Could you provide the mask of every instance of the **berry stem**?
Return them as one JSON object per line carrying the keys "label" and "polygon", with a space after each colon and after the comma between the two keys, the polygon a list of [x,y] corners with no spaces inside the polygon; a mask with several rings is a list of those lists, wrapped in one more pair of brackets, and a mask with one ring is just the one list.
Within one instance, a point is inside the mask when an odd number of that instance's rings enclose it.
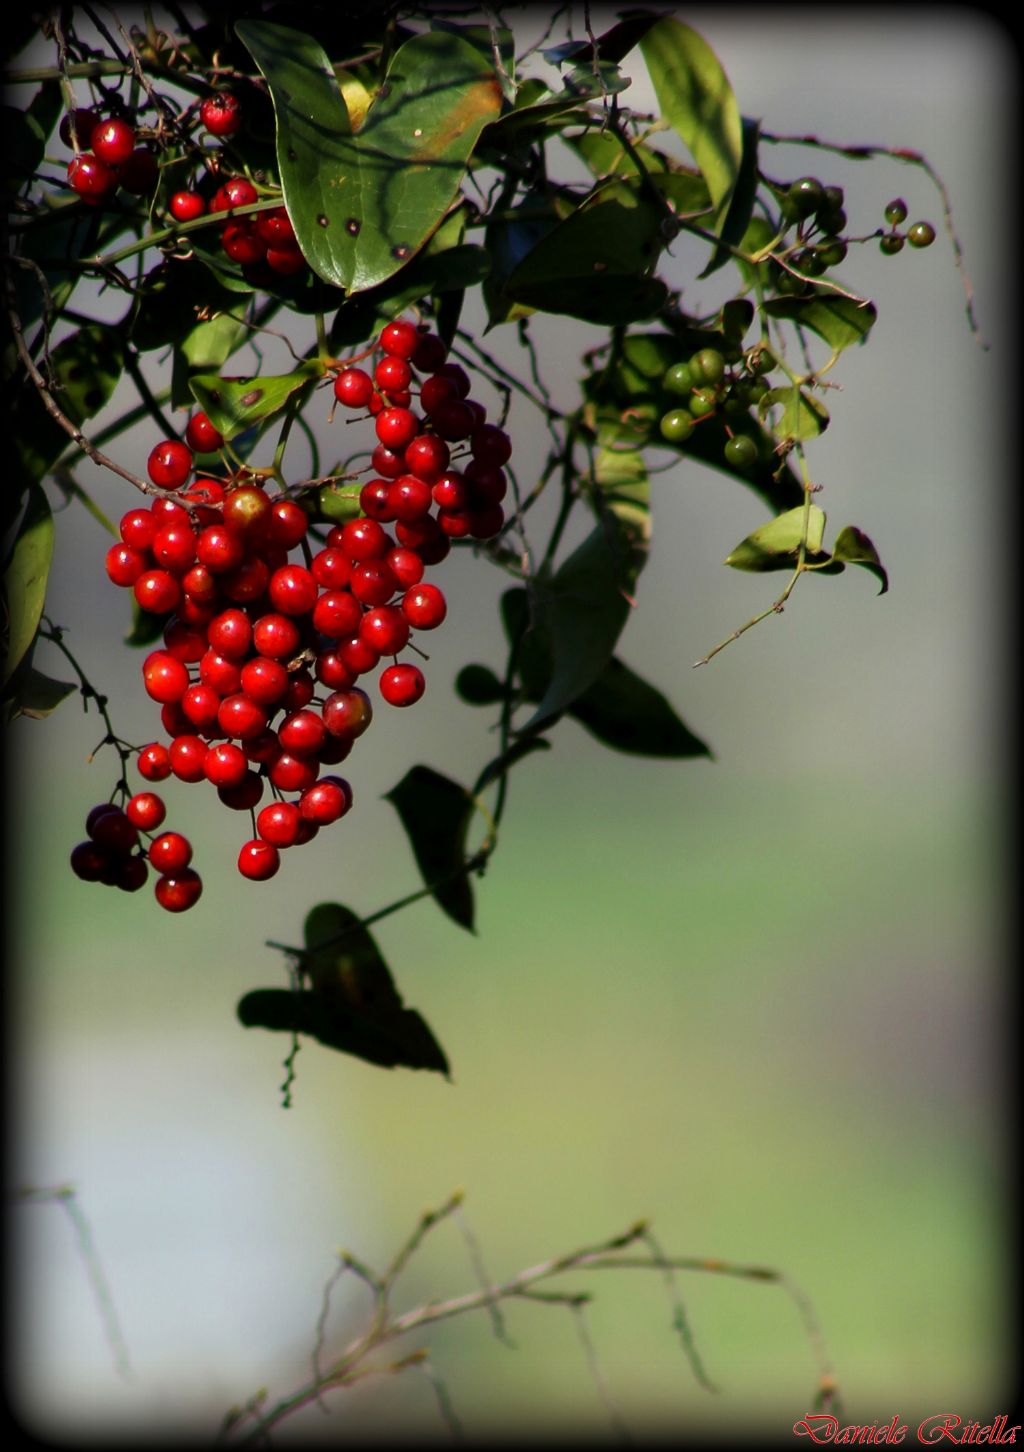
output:
{"label": "berry stem", "polygon": [[90,760],[103,745],[110,744],[114,746],[120,761],[121,773],[117,786],[126,795],[131,795],[127,777],[127,770],[131,757],[131,749],[116,733],[108,709],[108,698],[97,691],[85,674],[77,659],[65,643],[63,637],[64,629],[54,624],[48,616],[43,615],[39,633],[40,638],[48,640],[59,649],[78,676],[80,693],[83,699],[83,708],[88,711],[89,701],[93,702],[106,727],[106,734],[90,755]]}

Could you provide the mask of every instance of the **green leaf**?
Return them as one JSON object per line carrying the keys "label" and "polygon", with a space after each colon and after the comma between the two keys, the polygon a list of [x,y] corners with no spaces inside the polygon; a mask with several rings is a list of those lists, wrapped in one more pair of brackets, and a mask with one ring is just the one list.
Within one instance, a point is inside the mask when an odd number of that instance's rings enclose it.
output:
{"label": "green leaf", "polygon": [[485,54],[458,35],[437,30],[411,38],[394,53],[386,78],[355,133],[326,54],[311,37],[282,26],[247,19],[234,27],[268,82],[277,119],[277,153],[285,202],[303,253],[321,278],[349,292],[360,292],[390,278],[425,244],[457,195],[467,163],[483,127],[500,113],[501,87]]}
{"label": "green leaf", "polygon": [[[802,506],[778,516],[749,535],[731,552],[724,562],[728,566],[746,571],[759,572],[793,568],[804,536],[805,512]],[[806,525],[806,557],[811,560],[821,553],[826,516],[818,506],[811,504],[807,512]]]}
{"label": "green leaf", "polygon": [[631,610],[626,591],[631,585],[632,564],[625,541],[609,538],[609,530],[600,522],[548,582],[540,583],[536,590],[544,628],[549,635],[553,660],[552,677],[535,712],[517,734],[532,733],[567,708],[592,685],[606,667]]}
{"label": "green leaf", "polygon": [[596,681],[570,707],[569,714],[606,745],[623,752],[653,757],[677,759],[712,755],[708,746],[685,726],[664,696],[613,655]]}
{"label": "green leaf", "polygon": [[553,657],[549,632],[544,621],[539,596],[534,592],[534,610],[531,614],[530,595],[524,587],[512,587],[503,593],[500,604],[502,621],[510,647],[515,651],[515,666],[524,699],[535,704],[542,699],[551,681],[553,670]]}
{"label": "green leaf", "polygon": [[56,680],[47,676],[30,665],[27,669],[18,671],[5,687],[2,711],[4,720],[9,721],[21,715],[40,720],[52,713],[63,700],[78,689],[75,684]]}
{"label": "green leaf", "polygon": [[474,244],[459,244],[434,252],[433,241],[406,268],[379,286],[351,296],[338,308],[330,332],[331,347],[338,349],[355,346],[381,330],[384,324],[426,296],[445,294],[474,286],[487,278],[491,267],[491,255],[483,248]]}
{"label": "green leaf", "polygon": [[307,1035],[326,1046],[387,1068],[402,1067],[433,1070],[448,1075],[449,1067],[443,1051],[419,1013],[405,1007],[373,937],[350,910],[337,904],[320,904],[309,913],[305,927],[306,952],[300,967],[311,986],[298,989],[257,989],[243,996],[236,1010],[242,1025]]}
{"label": "green leaf", "polygon": [[311,360],[298,366],[292,373],[281,376],[254,376],[235,378],[222,378],[217,373],[195,375],[189,379],[189,387],[194,399],[207,414],[214,427],[228,440],[266,420],[282,410],[297,391],[310,388],[322,371],[318,362]]}
{"label": "green leaf", "polygon": [[53,517],[45,494],[39,484],[32,484],[28,491],[28,500],[3,577],[4,651],[3,673],[0,684],[7,682],[31,646],[36,634],[44,606],[48,575],[53,554],[54,532]]}
{"label": "green leaf", "polygon": [[881,581],[879,595],[888,591],[888,575],[870,538],[855,526],[846,526],[839,533],[834,544],[832,557],[833,562],[841,566],[848,563],[859,565],[867,569]]}
{"label": "green leaf", "polygon": [[465,703],[476,706],[494,705],[505,698],[505,688],[503,683],[489,667],[478,664],[468,664],[460,669],[455,682],[456,692]]}
{"label": "green leaf", "polygon": [[520,760],[538,750],[550,750],[550,742],[539,736],[522,736],[502,753],[490,761],[481,772],[474,785],[474,793],[479,794],[507,773]]}
{"label": "green leaf", "polygon": [[161,638],[164,628],[171,617],[171,613],[164,614],[143,610],[133,596],[131,602],[131,626],[124,638],[124,644],[137,648],[146,646]]}
{"label": "green leaf", "polygon": [[640,42],[662,114],[686,145],[706,182],[714,204],[714,216],[710,229],[720,235],[724,227],[743,161],[743,138],[740,114],[730,84],[713,51],[698,33],[672,17],[664,17],[653,26]]}
{"label": "green leaf", "polygon": [[772,389],[760,400],[759,410],[763,417],[772,405],[781,405],[781,415],[771,428],[775,437],[781,440],[801,440],[816,437],[829,425],[829,415],[823,405],[804,390],[794,385]]}
{"label": "green leaf", "polygon": [[423,880],[444,912],[462,927],[472,931],[474,924],[474,902],[471,884],[465,868],[466,838],[475,807],[473,797],[463,787],[429,767],[419,765],[410,769],[403,778],[385,797],[395,808],[409,839]]}
{"label": "green leaf", "polygon": [[833,350],[833,358],[846,347],[864,341],[877,319],[877,310],[871,302],[858,302],[851,298],[833,294],[820,293],[808,298],[771,298],[764,305],[764,312],[770,316],[789,320],[816,333],[826,341]]}
{"label": "green leaf", "polygon": [[192,375],[212,370],[217,371],[250,335],[250,331],[244,327],[229,314],[223,312],[214,318],[199,323],[186,334],[173,352],[171,408],[192,407],[193,397],[189,385]]}
{"label": "green leaf", "polygon": [[751,221],[759,178],[758,163],[760,124],[757,120],[742,118],[742,159],[726,217],[721,232],[721,242],[701,274],[702,278],[709,276],[733,258],[732,248],[741,246]]}

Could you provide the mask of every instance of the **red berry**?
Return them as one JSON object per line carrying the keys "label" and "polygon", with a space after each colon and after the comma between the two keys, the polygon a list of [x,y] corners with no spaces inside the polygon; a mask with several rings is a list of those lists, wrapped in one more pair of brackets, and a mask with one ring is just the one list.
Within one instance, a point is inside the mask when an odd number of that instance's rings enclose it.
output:
{"label": "red berry", "polygon": [[143,665],[143,681],[146,692],[154,700],[162,704],[181,700],[190,683],[187,666],[166,651],[153,651],[146,659]]}
{"label": "red berry", "polygon": [[358,518],[347,522],[341,527],[339,545],[351,562],[383,557],[393,542],[379,522],[371,518]]}
{"label": "red berry", "polygon": [[214,453],[224,445],[224,439],[221,433],[213,426],[205,412],[197,411],[190,419],[185,432],[186,442],[193,451],[201,454]]}
{"label": "red berry", "polygon": [[205,629],[200,629],[187,623],[180,618],[175,618],[168,623],[164,630],[164,643],[168,653],[176,659],[187,664],[199,663],[207,647],[207,640]]}
{"label": "red berry", "polygon": [[401,610],[413,628],[425,630],[435,628],[441,624],[445,618],[447,611],[445,596],[437,586],[430,583],[420,583],[405,592],[401,604]]}
{"label": "red berry", "polygon": [[381,656],[394,655],[401,651],[408,642],[410,628],[407,619],[399,608],[386,605],[369,610],[363,617],[359,630],[360,637],[375,648]]}
{"label": "red berry", "polygon": [[339,819],[349,809],[352,799],[351,788],[341,778],[325,777],[304,791],[300,797],[298,807],[301,817],[319,826],[328,825]]}
{"label": "red berry", "polygon": [[278,729],[278,735],[281,746],[289,753],[302,756],[317,753],[328,735],[322,719],[318,714],[307,709],[292,714],[283,721]]}
{"label": "red berry", "polygon": [[158,487],[171,490],[176,489],[185,483],[192,469],[193,463],[193,455],[187,445],[177,440],[166,440],[156,446],[150,453],[147,466],[150,479]]}
{"label": "red berry", "polygon": [[93,129],[90,141],[90,146],[94,154],[109,166],[119,166],[131,156],[135,148],[135,132],[133,127],[123,120],[114,118],[99,122]]}
{"label": "red berry", "polygon": [[408,363],[402,358],[386,354],[377,364],[374,373],[374,382],[381,391],[390,395],[407,391],[412,380],[412,372]]}
{"label": "red berry", "polygon": [[190,909],[202,894],[202,882],[198,874],[192,868],[185,868],[171,875],[160,876],[155,885],[155,895],[161,907],[172,912],[181,912]]}
{"label": "red berry", "polygon": [[255,738],[267,729],[267,715],[263,707],[240,692],[229,696],[222,700],[218,713],[218,725],[226,735],[241,740]]}
{"label": "red berry", "polygon": [[227,658],[210,647],[205,653],[199,664],[199,676],[202,683],[209,686],[222,697],[227,696],[240,691],[241,669],[237,661]]}
{"label": "red berry", "polygon": [[162,781],[171,775],[171,766],[167,748],[161,743],[152,743],[139,749],[136,765],[140,775],[147,781]]}
{"label": "red berry", "polygon": [[450,452],[447,444],[435,434],[425,433],[419,435],[410,442],[405,451],[405,465],[410,472],[430,484],[434,484],[444,473],[448,467]]}
{"label": "red berry", "polygon": [[459,510],[466,507],[470,498],[470,490],[466,480],[460,472],[451,470],[442,474],[433,486],[432,495],[434,502],[441,510]]}
{"label": "red berry", "polygon": [[334,692],[324,703],[323,712],[324,722],[331,734],[352,739],[361,735],[368,727],[372,719],[372,704],[366,692],[356,686]]}
{"label": "red berry", "polygon": [[99,123],[99,117],[91,108],[77,108],[72,112],[67,114],[62,118],[59,129],[60,140],[67,146],[72,146],[72,129],[74,130],[79,150],[84,150],[90,147],[93,130]]}
{"label": "red berry", "polygon": [[176,875],[188,867],[192,857],[192,848],[188,839],[181,834],[170,830],[154,839],[149,848],[147,855],[152,866],[161,874]]}
{"label": "red berry", "polygon": [[288,847],[295,843],[301,821],[299,809],[295,804],[287,802],[274,802],[261,810],[256,820],[256,826],[259,838],[277,847]]}
{"label": "red berry", "polygon": [[208,780],[216,786],[230,788],[238,787],[246,777],[249,769],[247,759],[239,747],[229,742],[218,742],[210,746],[204,759],[204,772]]}
{"label": "red berry", "polygon": [[115,544],[110,547],[105,556],[105,566],[109,579],[118,587],[132,587],[146,570],[150,562],[147,554],[126,544]]}
{"label": "red berry", "polygon": [[182,733],[174,737],[169,746],[169,753],[172,770],[175,776],[188,783],[195,783],[204,779],[205,773],[204,767],[207,750],[207,744],[197,735]]}
{"label": "red berry", "polygon": [[281,613],[270,613],[259,618],[255,623],[253,629],[253,647],[258,654],[277,660],[288,660],[295,656],[300,647],[302,638],[298,624],[291,617]]}
{"label": "red berry", "polygon": [[197,559],[212,572],[225,572],[236,569],[245,557],[245,548],[242,536],[229,528],[224,524],[210,524],[200,532],[196,545]]}
{"label": "red berry", "polygon": [[379,343],[384,353],[406,360],[411,359],[421,341],[417,328],[413,323],[403,320],[397,320],[388,324],[381,333]]}
{"label": "red berry", "polygon": [[436,409],[442,405],[459,397],[458,389],[454,380],[441,374],[434,374],[424,379],[420,392],[420,405],[424,412],[432,417]]}
{"label": "red berry", "polygon": [[142,551],[149,548],[160,526],[159,522],[150,510],[142,508],[128,510],[121,518],[119,528],[121,537],[125,544]]}
{"label": "red berry", "polygon": [[239,870],[244,877],[255,881],[264,881],[275,875],[280,865],[280,857],[277,847],[267,841],[257,838],[244,844],[239,854],[238,863]]}
{"label": "red berry", "polygon": [[379,662],[380,652],[357,634],[347,639],[341,640],[337,647],[337,656],[346,669],[357,677],[374,669]]}
{"label": "red berry", "polygon": [[387,446],[382,443],[375,447],[371,456],[371,466],[378,475],[385,479],[395,479],[404,471],[404,462],[401,451],[397,451]]}
{"label": "red berry", "polygon": [[312,558],[310,569],[320,589],[329,590],[343,589],[349,582],[351,571],[350,561],[343,549],[336,547],[327,547]]}
{"label": "red berry", "polygon": [[337,649],[318,652],[315,663],[316,678],[333,691],[346,690],[354,685],[358,672],[351,669]]}
{"label": "red berry", "polygon": [[129,817],[120,809],[108,804],[107,808],[101,811],[95,809],[89,814],[86,825],[88,834],[99,847],[109,849],[112,853],[121,854],[129,852],[138,843],[138,829]]}
{"label": "red berry", "polygon": [[346,407],[355,408],[366,408],[374,395],[373,378],[364,370],[355,366],[340,371],[335,378],[333,388],[335,398]]}
{"label": "red berry", "polygon": [[210,646],[221,655],[233,659],[239,659],[247,655],[252,643],[253,627],[249,617],[241,608],[231,607],[216,616],[208,625],[207,636]]}
{"label": "red berry", "polygon": [[143,792],[135,795],[126,803],[125,814],[138,829],[149,832],[161,825],[166,815],[166,808],[161,796],[152,792]]}
{"label": "red berry", "polygon": [[190,524],[176,524],[172,523],[158,530],[152,545],[152,551],[156,564],[178,575],[184,574],[196,559],[196,536]]}
{"label": "red berry", "polygon": [[290,752],[281,751],[269,762],[268,773],[271,783],[282,791],[303,791],[317,779],[318,765],[314,760]]}
{"label": "red berry", "polygon": [[243,485],[228,493],[223,503],[223,515],[225,526],[246,538],[258,538],[266,523],[266,519],[271,509],[271,502],[265,491],[257,485]]}
{"label": "red berry", "polygon": [[240,102],[231,92],[221,91],[205,98],[200,106],[199,115],[201,123],[210,134],[219,137],[228,137],[237,133],[242,123],[242,111]]}
{"label": "red berry", "polygon": [[247,178],[235,176],[230,178],[217,189],[211,202],[211,213],[255,204],[259,198],[255,187]]}
{"label": "red berry", "polygon": [[246,662],[241,669],[241,688],[249,698],[264,706],[277,704],[288,690],[289,677],[285,666],[275,659],[260,656]]}
{"label": "red berry", "polygon": [[174,219],[183,223],[195,220],[204,215],[207,209],[205,200],[198,192],[183,190],[173,194],[169,203],[169,211]]}
{"label": "red berry", "polygon": [[298,565],[287,565],[274,572],[269,581],[268,592],[272,604],[276,610],[291,616],[306,615],[311,611],[317,599],[318,591],[317,582],[308,569]]}
{"label": "red berry", "polygon": [[289,712],[300,710],[311,701],[315,693],[315,683],[309,671],[304,668],[290,674],[287,687],[281,702],[284,709]]}
{"label": "red berry", "polygon": [[299,503],[290,499],[280,499],[275,501],[271,507],[266,527],[268,540],[286,550],[291,550],[305,538],[308,530],[309,518],[306,512]]}
{"label": "red berry", "polygon": [[[364,514],[376,522],[385,523],[392,522],[395,518],[389,502],[389,485],[386,479],[373,479],[363,486],[360,492],[359,502]],[[400,456],[393,456],[398,464],[398,472],[402,473]]]}
{"label": "red berry", "polygon": [[378,439],[387,448],[394,451],[403,450],[416,435],[418,428],[416,417],[408,408],[392,407],[383,409],[376,419],[375,426]]}
{"label": "red berry", "polygon": [[252,227],[248,219],[241,219],[227,223],[221,236],[221,245],[224,252],[231,260],[243,265],[251,265],[265,259],[267,249],[265,244]]}
{"label": "red berry", "polygon": [[413,523],[425,517],[430,511],[433,501],[431,487],[428,483],[412,474],[404,474],[390,484],[388,499],[389,505],[397,520],[404,523]]}
{"label": "red berry", "polygon": [[70,185],[85,201],[98,202],[114,190],[116,186],[116,176],[112,169],[104,162],[90,153],[85,152],[73,158],[69,165],[67,174]]}
{"label": "red berry", "polygon": [[262,558],[255,556],[244,560],[239,566],[221,576],[223,593],[235,603],[246,603],[259,600],[265,592],[269,581],[270,573],[268,566]]}
{"label": "red berry", "polygon": [[73,871],[81,880],[89,882],[101,881],[112,865],[115,855],[90,840],[79,843],[70,853],[70,864]]}
{"label": "red berry", "polygon": [[[389,564],[383,559],[365,559],[353,565],[350,583],[351,594],[363,604],[370,607],[385,605],[395,593],[397,588],[397,580]],[[356,617],[352,630],[358,629],[360,622]],[[353,632],[343,631],[346,635]]]}
{"label": "red berry", "polygon": [[278,249],[295,248],[296,242],[294,230],[285,207],[279,207],[259,214],[254,217],[254,225],[258,233],[270,248]]}
{"label": "red berry", "polygon": [[181,588],[174,576],[162,568],[147,571],[138,577],[133,586],[133,591],[140,608],[151,613],[161,614],[170,613],[178,604],[181,597]]}
{"label": "red berry", "polygon": [[264,789],[264,779],[249,768],[240,782],[232,786],[219,786],[217,790],[218,798],[224,805],[233,810],[250,810],[258,804],[262,797]]}
{"label": "red berry", "polygon": [[304,256],[297,248],[292,249],[268,247],[266,255],[266,263],[274,272],[283,276],[290,276],[302,270],[307,265]]}
{"label": "red berry", "polygon": [[218,714],[222,698],[210,685],[200,682],[189,686],[181,700],[182,711],[188,723],[198,731],[211,729],[217,722]]}
{"label": "red berry", "polygon": [[[358,630],[362,617],[362,609],[356,596],[347,590],[327,591],[320,595],[312,612],[312,623],[316,631],[332,640],[348,637]],[[372,568],[373,561],[356,566],[357,570]]]}
{"label": "red berry", "polygon": [[385,701],[394,706],[403,707],[413,704],[421,698],[425,689],[425,679],[422,672],[417,666],[410,664],[395,664],[383,671],[379,679],[380,692]]}
{"label": "red berry", "polygon": [[421,557],[413,550],[405,546],[397,546],[389,551],[385,558],[396,578],[399,588],[406,589],[419,583],[424,574],[424,563]]}

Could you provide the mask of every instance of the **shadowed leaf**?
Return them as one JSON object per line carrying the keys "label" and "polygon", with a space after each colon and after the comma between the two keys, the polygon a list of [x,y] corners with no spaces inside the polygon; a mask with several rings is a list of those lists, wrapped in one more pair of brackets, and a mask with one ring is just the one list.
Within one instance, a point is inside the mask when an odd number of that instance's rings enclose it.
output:
{"label": "shadowed leaf", "polygon": [[473,798],[462,786],[430,768],[419,765],[412,768],[385,797],[396,809],[408,836],[423,880],[444,912],[462,927],[473,931],[474,904],[471,884],[464,865],[467,833],[474,810]]}
{"label": "shadowed leaf", "polygon": [[569,714],[606,745],[624,752],[646,756],[677,759],[711,755],[710,748],[684,725],[666,698],[616,657],[612,657],[598,679],[570,707]]}
{"label": "shadowed leaf", "polygon": [[0,683],[7,682],[32,645],[44,606],[54,542],[54,522],[46,495],[37,483],[28,489],[28,500],[3,577],[3,671]]}
{"label": "shadowed leaf", "polygon": [[308,389],[320,375],[320,366],[315,360],[299,365],[292,373],[281,376],[257,376],[241,378],[222,378],[217,373],[193,375],[189,380],[189,388],[193,397],[209,418],[214,427],[228,440],[278,413],[299,389]]}

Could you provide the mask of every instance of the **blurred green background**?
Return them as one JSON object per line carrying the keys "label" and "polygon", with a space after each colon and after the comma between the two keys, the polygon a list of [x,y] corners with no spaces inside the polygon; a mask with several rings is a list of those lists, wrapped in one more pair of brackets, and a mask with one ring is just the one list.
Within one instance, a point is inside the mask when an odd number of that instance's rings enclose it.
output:
{"label": "blurred green background", "polygon": [[[490,715],[457,703],[448,686],[466,659],[499,663],[498,574],[464,553],[438,572],[451,612],[431,649],[427,696],[413,713],[382,712],[346,767],[357,797],[351,817],[263,886],[242,882],[233,866],[244,825],[189,787],[168,789],[169,822],[192,835],[207,890],[193,913],[169,919],[151,902],[78,883],[65,866],[89,807],[109,794],[111,762],[85,763],[102,730],[72,699],[46,723],[20,721],[10,732],[9,900],[13,906],[12,1183],[76,1186],[120,1319],[135,1377],[119,1379],[69,1224],[53,1204],[12,1209],[8,1393],[24,1426],[58,1440],[144,1430],[207,1436],[228,1406],[266,1385],[274,1398],[306,1378],[323,1289],[340,1246],[382,1267],[424,1209],[464,1186],[466,1219],[494,1279],[650,1219],[665,1251],[778,1267],[814,1301],[850,1422],[905,1420],[947,1410],[984,1421],[1010,1408],[1009,1121],[1006,1093],[1006,581],[1002,573],[1011,307],[1006,254],[1012,76],[1009,37],[980,12],[717,8],[684,12],[721,58],[743,110],[773,132],[921,149],[947,182],[988,351],[972,338],[949,242],[887,260],[872,246],[852,250],[841,276],[880,306],[873,339],[833,370],[832,426],[809,454],[831,530],[855,522],[876,541],[893,583],[881,600],[865,572],[803,581],[788,606],[695,673],[690,664],[768,601],[777,582],[722,569],[720,561],[765,515],[753,496],[693,464],[657,476],[653,553],[620,651],[714,748],[715,762],[653,763],[610,753],[570,722],[513,775],[500,848],[478,892],[478,936],[463,935],[427,901],[374,930],[406,1001],[426,1016],[451,1058],[454,1083],[349,1061],[309,1043],[299,1056],[293,1108],[280,1108],[285,1040],[237,1026],[233,1005],[249,987],[284,984],[282,961],[263,940],[297,941],[310,904],[334,899],[366,914],[419,885],[411,854],[384,792],[417,760],[467,782],[491,754]],[[633,1272],[574,1279],[599,1293],[587,1323],[609,1395],[632,1433],[787,1436],[815,1392],[815,1361],[792,1304],[774,1287],[702,1276],[681,1283],[696,1342],[719,1395],[697,1387],[671,1329],[671,1306],[658,1274]],[[423,1341],[467,1436],[554,1430],[609,1442],[616,1435],[567,1311],[523,1303],[506,1311],[513,1350],[493,1338],[485,1315],[451,1322]],[[152,739],[154,715],[122,639],[128,606],[102,573],[105,536],[87,516],[63,517],[49,608],[131,740]],[[281,1439],[435,1437],[447,1432],[429,1381],[415,1371],[366,1384],[285,1424]],[[845,187],[852,231],[871,232],[893,195],[939,226],[942,207],[923,172],[887,159],[861,164],[794,146],[764,147],[763,167],[781,180],[811,172]],[[454,1295],[478,1284],[465,1237],[447,1223],[408,1267],[401,1305]],[[598,331],[543,317],[533,328],[557,402],[569,403],[576,359]],[[725,283],[693,281],[702,259],[681,242],[668,272],[691,311],[714,306]],[[366,1291],[353,1281],[336,1292],[329,1344],[340,1347],[367,1315]],[[521,482],[541,460],[541,432],[526,405],[511,414]],[[128,505],[118,483],[84,467],[79,476],[112,514]],[[513,337],[498,329],[485,344],[512,368],[524,366]],[[640,60],[630,60],[632,107],[654,109]],[[508,10],[528,38],[539,15]],[[324,395],[311,408],[327,438]],[[156,438],[134,442],[137,465]]]}

